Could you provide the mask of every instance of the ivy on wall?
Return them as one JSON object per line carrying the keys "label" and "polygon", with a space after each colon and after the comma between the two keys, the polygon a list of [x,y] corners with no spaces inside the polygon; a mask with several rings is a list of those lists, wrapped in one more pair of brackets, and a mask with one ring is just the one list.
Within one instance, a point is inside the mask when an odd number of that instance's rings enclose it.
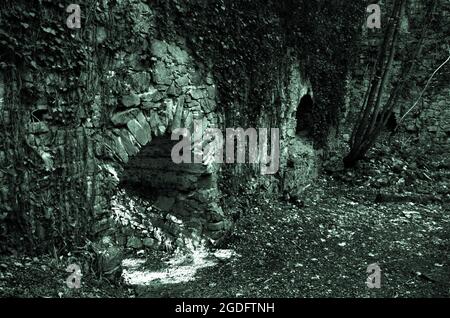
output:
{"label": "ivy on wall", "polygon": [[187,39],[187,43],[198,60],[208,66],[212,66],[221,97],[221,104],[228,116],[228,124],[244,123],[251,125],[262,111],[270,112],[277,108],[272,97],[273,88],[279,84],[280,74],[287,71],[283,62],[289,48],[293,48],[303,65],[303,70],[312,83],[316,101],[314,110],[315,124],[313,132],[319,144],[325,142],[329,126],[337,126],[340,107],[343,103],[345,80],[349,66],[353,60],[357,38],[365,11],[364,3],[355,4],[348,1],[266,1],[235,1],[221,0],[213,1],[195,0],[193,1],[157,1],[159,29],[162,38],[175,37],[177,33]]}

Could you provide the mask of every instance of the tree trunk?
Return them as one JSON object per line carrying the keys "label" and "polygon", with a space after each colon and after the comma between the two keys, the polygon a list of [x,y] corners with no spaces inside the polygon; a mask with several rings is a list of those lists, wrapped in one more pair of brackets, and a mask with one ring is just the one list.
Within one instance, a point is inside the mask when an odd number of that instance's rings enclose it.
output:
{"label": "tree trunk", "polygon": [[375,65],[375,72],[369,85],[360,115],[353,131],[350,145],[351,149],[348,155],[343,159],[345,167],[353,167],[366,153],[373,145],[386,124],[401,94],[407,87],[412,72],[421,53],[425,36],[432,18],[432,14],[438,1],[433,0],[425,17],[425,22],[417,45],[410,63],[403,63],[400,73],[400,79],[390,94],[386,103],[381,108],[381,103],[387,83],[391,74],[399,32],[401,13],[407,0],[396,0],[394,6],[388,27],[386,31],[377,61]]}

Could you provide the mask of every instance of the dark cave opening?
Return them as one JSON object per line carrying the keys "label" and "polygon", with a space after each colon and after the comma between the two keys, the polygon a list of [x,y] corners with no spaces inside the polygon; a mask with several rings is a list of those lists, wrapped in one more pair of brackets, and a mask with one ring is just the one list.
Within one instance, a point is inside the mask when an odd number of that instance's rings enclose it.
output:
{"label": "dark cave opening", "polygon": [[310,136],[312,132],[313,122],[313,117],[312,115],[314,102],[310,94],[306,93],[301,99],[299,104],[297,108],[296,117],[297,122],[296,129],[296,135],[301,136]]}
{"label": "dark cave opening", "polygon": [[195,163],[183,163],[177,164],[173,162],[171,155],[172,150],[174,146],[178,141],[171,140],[170,136],[163,136],[155,137],[145,146],[125,165],[121,180],[120,187],[128,193],[136,195],[152,203],[162,211],[173,213],[176,215],[190,218],[194,215],[202,215],[207,209],[208,204],[213,202],[213,198],[205,199],[205,193],[216,192],[217,190],[216,176],[206,165]]}

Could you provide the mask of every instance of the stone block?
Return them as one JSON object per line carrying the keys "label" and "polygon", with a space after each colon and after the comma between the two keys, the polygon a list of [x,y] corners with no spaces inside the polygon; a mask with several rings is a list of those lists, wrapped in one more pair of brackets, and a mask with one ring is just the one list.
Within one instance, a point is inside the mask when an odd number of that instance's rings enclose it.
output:
{"label": "stone block", "polygon": [[32,134],[36,134],[45,133],[49,132],[49,128],[46,122],[36,122],[32,123],[29,123],[28,126],[28,132]]}
{"label": "stone block", "polygon": [[112,136],[113,142],[110,146],[115,155],[124,163],[127,163],[129,158],[127,152],[120,136]]}
{"label": "stone block", "polygon": [[180,87],[182,87],[190,85],[190,79],[188,75],[182,75],[184,76],[177,77],[175,80],[176,85]]}
{"label": "stone block", "polygon": [[219,193],[217,188],[213,188],[209,189],[202,189],[196,192],[195,194],[195,198],[199,200],[200,202],[204,203],[211,202],[217,199]]}
{"label": "stone block", "polygon": [[189,91],[189,95],[193,98],[191,99],[198,100],[204,98],[204,93],[202,89],[196,88],[194,88]]}
{"label": "stone block", "polygon": [[151,128],[151,131],[157,136],[163,135],[166,129],[166,125],[163,122],[160,117],[156,112],[152,112],[148,120]]}
{"label": "stone block", "polygon": [[147,101],[143,101],[142,104],[142,109],[147,110],[157,110],[161,107],[161,103],[157,102]]}
{"label": "stone block", "polygon": [[143,241],[143,245],[148,248],[150,248],[156,245],[156,240],[152,238],[145,238]]}
{"label": "stone block", "polygon": [[108,276],[119,277],[121,273],[122,269],[122,261],[124,257],[123,249],[119,247],[113,246],[104,246],[104,243],[94,243],[94,249],[96,253],[97,258],[98,272],[104,275]]}
{"label": "stone block", "polygon": [[153,80],[158,84],[166,85],[170,85],[171,84],[173,79],[173,75],[169,68],[165,65],[165,63],[161,61],[157,61],[153,70]]}
{"label": "stone block", "polygon": [[171,127],[171,131],[173,131],[178,128],[181,128],[182,122],[183,113],[184,105],[184,97],[180,97],[177,101],[172,123]]}
{"label": "stone block", "polygon": [[114,125],[118,126],[127,124],[130,120],[134,119],[140,113],[141,113],[140,109],[136,108],[132,108],[127,110],[116,113],[111,117],[111,121],[112,121]]}
{"label": "stone block", "polygon": [[221,222],[211,223],[207,224],[207,229],[210,231],[220,231],[225,229],[225,222],[223,221],[219,221]]}
{"label": "stone block", "polygon": [[134,107],[139,105],[141,101],[139,95],[132,93],[132,94],[124,96],[123,96],[121,100],[122,104],[126,107]]}
{"label": "stone block", "polygon": [[166,42],[157,40],[154,40],[151,44],[151,51],[152,55],[158,58],[162,58],[166,55],[168,54],[168,45]]}
{"label": "stone block", "polygon": [[170,85],[166,92],[167,95],[170,96],[177,97],[181,95],[182,93],[182,89],[174,84]]}
{"label": "stone block", "polygon": [[214,85],[210,85],[210,87],[209,85],[207,89],[208,95],[208,97],[213,100],[215,100],[217,95],[216,87]]}
{"label": "stone block", "polygon": [[[136,116],[136,118],[138,122],[143,128],[146,132],[150,133],[151,129],[150,126],[142,112],[139,112]],[[151,140],[151,136],[149,134],[149,141]]]}
{"label": "stone block", "polygon": [[139,147],[134,144],[131,138],[132,138],[128,130],[124,129],[122,129],[117,132],[117,134],[120,136],[124,147],[129,156],[132,156],[138,153],[140,149]]}
{"label": "stone block", "polygon": [[205,113],[209,113],[214,111],[216,109],[217,105],[215,101],[211,99],[207,98],[209,99],[203,99],[201,102],[202,108]]}
{"label": "stone block", "polygon": [[183,50],[179,47],[175,45],[169,45],[168,48],[168,50],[171,55],[178,64],[186,64],[188,61],[188,56],[187,52]]}
{"label": "stone block", "polygon": [[150,138],[150,131],[146,131],[138,121],[137,119],[132,119],[134,120],[130,120],[127,124],[128,129],[131,133],[136,139],[140,145],[144,146],[145,145],[149,142]]}
{"label": "stone block", "polygon": [[141,239],[135,236],[132,236],[128,238],[127,243],[127,247],[135,249],[141,249],[143,247],[143,243]]}
{"label": "stone block", "polygon": [[141,99],[141,101],[152,101],[154,97],[155,94],[158,93],[158,90],[152,86],[148,89],[148,91],[141,94],[139,96]]}
{"label": "stone block", "polygon": [[139,92],[142,92],[146,90],[151,82],[151,77],[150,73],[146,72],[137,72],[131,75],[131,85],[133,89]]}

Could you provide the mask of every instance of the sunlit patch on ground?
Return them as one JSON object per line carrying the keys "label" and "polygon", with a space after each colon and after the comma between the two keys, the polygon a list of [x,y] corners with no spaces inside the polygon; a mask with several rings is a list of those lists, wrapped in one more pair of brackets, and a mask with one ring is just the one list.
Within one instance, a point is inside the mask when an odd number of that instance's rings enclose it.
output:
{"label": "sunlit patch on ground", "polygon": [[149,269],[146,265],[145,259],[125,259],[122,264],[124,269],[122,275],[126,283],[130,285],[144,285],[142,286],[156,285],[175,284],[188,282],[194,280],[198,270],[203,268],[215,266],[219,262],[236,256],[235,252],[231,250],[219,250],[212,252],[202,246],[187,254],[176,254],[168,260],[164,262],[167,267],[157,270]]}

